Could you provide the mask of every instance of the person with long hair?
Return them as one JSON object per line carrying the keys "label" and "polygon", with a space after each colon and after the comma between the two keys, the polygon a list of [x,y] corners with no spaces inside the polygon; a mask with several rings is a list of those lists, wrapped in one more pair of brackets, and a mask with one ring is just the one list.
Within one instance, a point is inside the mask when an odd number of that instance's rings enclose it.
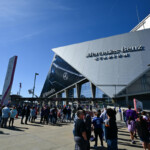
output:
{"label": "person with long hair", "polygon": [[110,109],[106,109],[108,110],[106,111],[108,119],[105,121],[105,127],[106,131],[105,135],[107,143],[107,149],[110,150],[118,150],[118,141],[117,143],[118,139],[118,130],[116,122],[116,117],[115,113],[113,109],[109,108]]}
{"label": "person with long hair", "polygon": [[136,126],[137,131],[141,141],[142,141],[142,143],[144,150],[146,150],[148,147],[148,150],[150,150],[150,134],[148,128],[148,124],[146,120],[142,118],[144,117],[142,115],[139,119],[139,121],[137,121]]}

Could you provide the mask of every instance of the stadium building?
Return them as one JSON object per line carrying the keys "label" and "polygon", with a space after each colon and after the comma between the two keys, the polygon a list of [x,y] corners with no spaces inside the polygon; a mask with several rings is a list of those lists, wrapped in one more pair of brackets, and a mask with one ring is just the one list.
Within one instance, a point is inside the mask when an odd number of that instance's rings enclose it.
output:
{"label": "stadium building", "polygon": [[43,88],[41,93],[41,97],[46,98],[54,98],[52,97],[61,98],[103,98],[107,98],[115,100],[118,104],[125,105],[132,102],[134,97],[144,102],[144,108],[148,107],[148,101],[150,98],[150,32],[150,14],[145,19],[140,22],[137,26],[128,33],[113,36],[99,39],[76,44],[66,46],[52,49],[55,54],[49,71]]}

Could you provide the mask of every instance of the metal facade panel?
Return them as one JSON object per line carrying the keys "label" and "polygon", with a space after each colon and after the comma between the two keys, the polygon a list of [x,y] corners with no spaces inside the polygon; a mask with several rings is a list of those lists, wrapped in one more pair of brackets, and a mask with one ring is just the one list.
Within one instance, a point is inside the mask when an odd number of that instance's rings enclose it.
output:
{"label": "metal facade panel", "polygon": [[[127,85],[141,74],[148,68],[147,65],[150,64],[150,29],[134,32],[127,33],[110,37],[95,40],[77,44],[67,46],[53,49],[53,51],[84,76],[93,83],[97,86],[99,86],[103,92],[112,97],[124,88],[125,85]],[[95,56],[98,52],[99,56],[102,51],[104,56],[100,56],[91,57],[87,58],[86,56],[90,53],[94,53]],[[124,46],[124,51],[129,48],[131,52],[122,52]],[[111,54],[116,51],[119,54]],[[119,58],[120,54],[124,57]],[[99,60],[103,58],[108,60]],[[115,57],[112,60],[111,56]],[[113,90],[115,86],[115,91]],[[108,50],[108,54],[106,54],[107,52]]]}

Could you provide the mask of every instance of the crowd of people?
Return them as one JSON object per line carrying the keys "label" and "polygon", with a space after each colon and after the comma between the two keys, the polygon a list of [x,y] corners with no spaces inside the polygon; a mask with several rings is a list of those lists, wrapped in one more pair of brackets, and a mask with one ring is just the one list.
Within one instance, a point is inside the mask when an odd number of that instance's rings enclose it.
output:
{"label": "crowd of people", "polygon": [[150,150],[150,114],[145,112],[146,111],[138,111],[138,112],[134,110],[131,109],[131,105],[130,107],[129,105],[128,110],[123,110],[123,114],[124,122],[126,123],[128,130],[130,133],[131,140],[132,144],[136,144],[135,140],[133,139],[137,138],[137,133],[139,137],[141,142],[142,142],[142,145],[144,149],[145,150],[147,149]]}
{"label": "crowd of people", "polygon": [[79,105],[78,108],[69,106],[50,106],[52,107],[46,106],[42,107],[36,106],[31,107],[30,105],[23,105],[25,106],[12,107],[6,106],[0,107],[0,126],[3,128],[9,127],[13,127],[14,123],[14,118],[20,116],[21,120],[21,124],[28,124],[28,120],[31,123],[35,123],[35,119],[37,119],[37,116],[40,117],[39,123],[44,124],[50,124],[54,125],[58,122],[60,123],[74,121],[74,127],[73,132],[75,144],[75,150],[90,150],[90,142],[95,142],[94,147],[97,148],[98,144],[98,137],[100,140],[101,147],[103,147],[105,141],[107,144],[107,150],[118,150],[118,130],[116,120],[116,114],[119,113],[120,115],[120,119],[124,118],[123,119],[125,123],[130,134],[131,142],[132,144],[136,144],[135,139],[138,135],[142,143],[144,149],[150,150],[150,115],[144,111],[136,111],[131,109],[131,106],[128,107],[128,110],[123,109],[123,113],[120,107],[117,112],[115,107],[114,109],[108,108],[109,109],[103,108],[102,110],[98,109],[92,110],[92,108],[88,109],[84,109]]}
{"label": "crowd of people", "polygon": [[[107,146],[108,150],[116,150],[118,149],[117,142],[117,136],[118,132],[116,120],[116,112],[112,109],[111,108],[107,109],[106,108],[101,111],[101,110],[96,111],[94,112],[82,110],[82,108],[79,108],[76,114],[76,116],[74,120],[74,131],[73,129],[75,144],[75,150],[90,150],[90,141],[95,141],[95,143],[94,147],[97,148],[98,144],[97,146],[98,137],[99,137],[101,145],[102,148],[103,146],[103,140],[107,142]],[[93,131],[94,135],[93,137],[92,133]]]}
{"label": "crowd of people", "polygon": [[[94,147],[97,148],[97,143],[98,137],[99,137],[101,145],[102,148],[104,140],[107,144],[107,149],[110,150],[118,150],[118,132],[116,120],[116,114],[119,113],[120,115],[120,119],[124,118],[125,123],[130,134],[132,144],[136,144],[134,138],[137,138],[137,134],[138,135],[144,149],[145,150],[147,149],[150,150],[150,115],[144,111],[137,112],[137,111],[131,109],[131,105],[130,107],[129,105],[128,110],[123,110],[123,117],[122,115],[122,111],[120,107],[118,111],[116,111],[116,108],[112,109],[110,108],[108,109],[104,108],[101,113],[101,110],[96,111],[92,115],[90,111],[85,111],[80,108],[79,109],[76,116],[75,121],[73,133],[74,133],[75,146],[75,150],[89,150],[90,148],[90,140],[95,141],[95,143]],[[95,137],[93,138],[92,132],[93,132]]]}
{"label": "crowd of people", "polygon": [[58,122],[70,122],[72,121],[76,111],[74,107],[73,112],[70,106],[60,107],[62,106],[55,107],[57,106],[50,106],[52,107],[46,106],[42,107],[41,109],[37,106],[33,106],[33,107],[29,105],[19,106],[16,109],[15,105],[14,107],[9,107],[9,105],[6,106],[0,107],[0,126],[6,128],[7,126],[8,121],[9,123],[9,127],[13,127],[15,116],[17,119],[19,115],[21,118],[21,124],[28,124],[28,121],[32,123],[34,123],[37,118],[38,114],[40,117],[40,123],[43,124],[53,124],[53,125],[57,123]]}
{"label": "crowd of people", "polygon": [[9,120],[9,127],[13,127],[14,121],[15,116],[16,118],[17,112],[15,105],[11,110],[10,110],[8,106],[2,106],[4,107],[0,107],[0,125],[2,128],[6,128],[7,126],[8,118]]}

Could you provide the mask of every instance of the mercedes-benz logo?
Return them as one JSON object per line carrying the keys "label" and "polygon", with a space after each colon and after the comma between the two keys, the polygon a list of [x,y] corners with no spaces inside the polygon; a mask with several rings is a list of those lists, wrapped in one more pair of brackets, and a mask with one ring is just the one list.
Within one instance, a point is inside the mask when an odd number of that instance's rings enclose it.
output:
{"label": "mercedes-benz logo", "polygon": [[66,72],[63,73],[63,78],[64,80],[68,80],[68,73]]}

